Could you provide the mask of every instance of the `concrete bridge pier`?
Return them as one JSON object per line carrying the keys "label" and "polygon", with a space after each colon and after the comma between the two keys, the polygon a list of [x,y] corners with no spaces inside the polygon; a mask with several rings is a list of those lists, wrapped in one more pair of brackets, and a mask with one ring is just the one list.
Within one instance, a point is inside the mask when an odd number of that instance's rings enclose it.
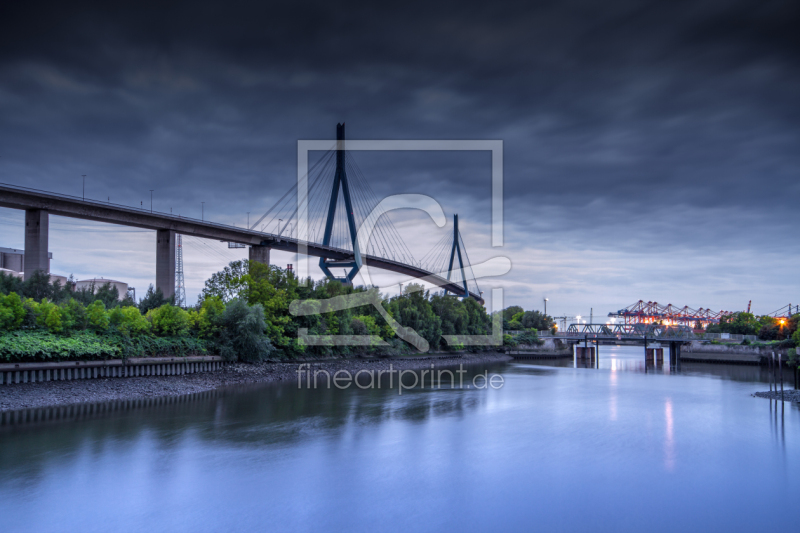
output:
{"label": "concrete bridge pier", "polygon": [[270,247],[263,245],[252,245],[249,249],[249,260],[258,262],[266,265],[270,265]]}
{"label": "concrete bridge pier", "polygon": [[25,213],[25,239],[24,262],[24,280],[29,279],[35,271],[40,270],[49,274],[50,270],[50,265],[48,249],[49,223],[49,216],[48,211],[40,209],[27,209]]}
{"label": "concrete bridge pier", "polygon": [[671,367],[679,368],[680,364],[680,358],[681,342],[669,342],[669,361]]}
{"label": "concrete bridge pier", "polygon": [[156,290],[161,289],[164,297],[169,298],[174,296],[175,290],[176,260],[175,246],[176,236],[174,231],[159,229],[157,233],[156,268]]}

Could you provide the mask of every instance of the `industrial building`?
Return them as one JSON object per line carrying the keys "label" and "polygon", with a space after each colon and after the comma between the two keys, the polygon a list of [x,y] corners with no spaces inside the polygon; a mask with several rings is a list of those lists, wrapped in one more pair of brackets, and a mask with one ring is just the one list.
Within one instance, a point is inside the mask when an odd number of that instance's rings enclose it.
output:
{"label": "industrial building", "polygon": [[[24,272],[24,250],[0,247],[0,269],[10,270],[16,273],[20,273]],[[52,259],[52,253],[48,253],[48,259]]]}
{"label": "industrial building", "polygon": [[108,284],[112,287],[116,287],[118,291],[120,300],[124,299],[128,292],[129,287],[127,283],[110,279],[100,278],[81,280],[76,282],[76,290],[86,289],[90,289],[94,291],[98,290],[106,284]]}
{"label": "industrial building", "polygon": [[[25,255],[24,250],[0,247],[0,272],[6,275],[12,275],[18,277],[23,277],[24,269],[24,261]],[[120,299],[124,299],[128,292],[129,288],[127,283],[100,277],[101,278],[88,279],[75,282],[75,289],[93,288],[95,291],[107,283],[118,289]],[[65,276],[50,274],[50,282],[60,281],[62,287],[67,285],[68,278]],[[48,260],[52,259],[52,253],[48,253]]]}

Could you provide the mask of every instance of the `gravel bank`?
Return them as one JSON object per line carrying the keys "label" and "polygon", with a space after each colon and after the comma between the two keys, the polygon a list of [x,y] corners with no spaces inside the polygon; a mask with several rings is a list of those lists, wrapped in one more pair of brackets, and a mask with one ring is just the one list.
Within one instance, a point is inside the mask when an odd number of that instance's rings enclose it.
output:
{"label": "gravel bank", "polygon": [[[788,390],[784,389],[784,400],[787,401],[797,402],[800,403],[800,390]],[[774,392],[764,391],[766,392],[756,392],[754,396],[776,400],[781,400],[781,395],[780,391]]]}
{"label": "gravel bank", "polygon": [[[14,384],[0,387],[0,412],[26,408],[59,406],[79,403],[124,400],[180,395],[202,392],[225,386],[248,383],[260,383],[296,380],[299,362],[287,363],[245,364],[239,363],[228,365],[221,371],[175,376],[160,376],[94,379]],[[326,370],[332,374],[339,370],[347,370],[354,374],[360,370],[388,370],[390,363],[396,370],[428,368],[433,364],[437,367],[452,367],[460,364],[493,363],[510,361],[511,357],[498,353],[472,354],[443,358],[439,356],[400,359],[345,359],[308,362],[312,370]]]}

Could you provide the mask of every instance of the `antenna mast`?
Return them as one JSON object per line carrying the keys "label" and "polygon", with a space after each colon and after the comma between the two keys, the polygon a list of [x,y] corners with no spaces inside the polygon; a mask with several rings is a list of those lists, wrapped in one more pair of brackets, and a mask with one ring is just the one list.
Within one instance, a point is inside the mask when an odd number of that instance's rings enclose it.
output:
{"label": "antenna mast", "polygon": [[176,234],[176,264],[175,287],[175,305],[179,307],[186,307],[187,304],[186,300],[184,276],[184,266],[182,248],[182,234]]}

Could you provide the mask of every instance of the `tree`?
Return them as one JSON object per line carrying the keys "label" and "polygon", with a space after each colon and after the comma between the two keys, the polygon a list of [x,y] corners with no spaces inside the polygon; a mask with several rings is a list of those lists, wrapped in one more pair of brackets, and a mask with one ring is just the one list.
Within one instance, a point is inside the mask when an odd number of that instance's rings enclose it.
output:
{"label": "tree", "polygon": [[402,325],[411,328],[429,343],[431,349],[435,350],[440,347],[442,330],[441,328],[442,320],[434,311],[430,301],[428,291],[424,291],[422,286],[412,283],[407,286],[403,295],[390,300],[388,306],[392,317]]}
{"label": "tree", "polygon": [[94,300],[102,301],[106,309],[109,309],[119,305],[120,301],[120,297],[119,292],[116,286],[113,286],[109,283],[105,283],[94,293]]}
{"label": "tree", "polygon": [[50,282],[50,275],[42,270],[36,270],[23,284],[23,292],[25,297],[32,298],[39,302],[45,299],[53,300],[54,293],[53,288]]}
{"label": "tree", "polygon": [[524,309],[519,306],[510,306],[503,310],[503,318],[510,322],[513,318],[515,314],[524,313]]}
{"label": "tree", "polygon": [[710,326],[706,329],[709,333],[713,333],[717,332],[746,335],[757,335],[762,325],[752,313],[738,312],[720,318],[720,323],[714,326]]}
{"label": "tree", "polygon": [[224,302],[227,302],[239,296],[239,292],[246,287],[247,281],[244,277],[250,272],[250,262],[247,260],[239,260],[232,262],[222,270],[213,274],[205,283],[205,286],[201,294],[201,300],[214,295],[219,298]]}
{"label": "tree", "polygon": [[173,303],[174,298],[165,298],[160,288],[154,290],[152,283],[146,292],[145,297],[140,300],[139,307],[140,312],[144,315],[149,311],[160,307],[168,303]]}
{"label": "tree", "polygon": [[219,341],[220,355],[229,360],[241,359],[248,362],[257,362],[265,359],[275,350],[265,334],[266,324],[264,318],[264,310],[260,304],[249,306],[243,301],[239,299],[233,299],[227,304],[221,318],[223,327]]}
{"label": "tree", "polygon": [[555,324],[552,318],[538,311],[528,311],[522,316],[520,322],[523,329],[546,330],[550,330]]}
{"label": "tree", "polygon": [[0,294],[7,295],[13,292],[22,297],[25,296],[23,283],[22,279],[14,275],[8,275],[3,272],[0,272]]}

